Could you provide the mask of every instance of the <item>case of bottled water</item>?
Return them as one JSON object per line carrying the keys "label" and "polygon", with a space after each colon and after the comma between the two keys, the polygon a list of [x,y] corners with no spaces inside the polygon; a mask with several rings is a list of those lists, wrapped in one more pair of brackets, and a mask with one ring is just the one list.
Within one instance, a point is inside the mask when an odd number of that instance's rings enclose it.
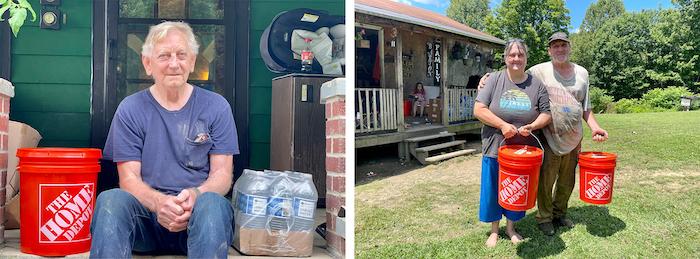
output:
{"label": "case of bottled water", "polygon": [[236,229],[234,240],[234,247],[244,254],[253,255],[294,256],[310,256],[313,244],[314,217],[318,195],[311,175],[297,172],[283,172],[267,170],[263,171],[258,171],[246,169],[234,185],[233,195],[234,207],[234,218]]}

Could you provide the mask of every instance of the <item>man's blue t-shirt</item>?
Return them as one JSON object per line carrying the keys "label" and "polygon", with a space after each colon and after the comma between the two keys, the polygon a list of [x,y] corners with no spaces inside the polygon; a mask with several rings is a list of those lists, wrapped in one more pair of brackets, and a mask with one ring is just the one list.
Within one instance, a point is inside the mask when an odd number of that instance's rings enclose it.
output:
{"label": "man's blue t-shirt", "polygon": [[157,102],[148,89],[140,91],[125,98],[118,107],[112,122],[103,153],[104,158],[115,162],[134,161],[141,161],[141,176],[144,182],[153,188],[167,194],[177,194],[183,189],[201,185],[208,177],[210,167],[208,154],[225,154],[234,155],[239,154],[239,148],[236,127],[229,103],[219,94],[196,87],[194,87],[192,94],[183,108],[177,111],[168,111]]}

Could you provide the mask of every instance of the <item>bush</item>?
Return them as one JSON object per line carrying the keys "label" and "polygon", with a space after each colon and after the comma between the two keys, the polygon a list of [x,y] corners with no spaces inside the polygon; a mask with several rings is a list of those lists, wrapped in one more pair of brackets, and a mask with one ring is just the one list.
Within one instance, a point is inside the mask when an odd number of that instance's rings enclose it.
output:
{"label": "bush", "polygon": [[607,91],[603,89],[591,86],[589,90],[589,98],[591,103],[592,109],[594,113],[599,113],[606,112],[608,107],[613,101],[613,96],[607,95]]}
{"label": "bush", "polygon": [[647,103],[642,100],[636,99],[628,99],[624,98],[619,100],[613,105],[613,109],[614,113],[638,113],[655,112],[659,112],[668,111],[668,109],[657,107],[653,107]]}
{"label": "bush", "polygon": [[697,100],[693,100],[691,104],[690,110],[696,110],[700,109],[700,99],[695,99]]}
{"label": "bush", "polygon": [[674,86],[663,89],[657,88],[651,90],[644,94],[642,98],[642,102],[652,107],[656,107],[665,109],[670,110],[683,110],[680,104],[681,100],[681,96],[689,96],[693,94],[685,87],[678,87]]}

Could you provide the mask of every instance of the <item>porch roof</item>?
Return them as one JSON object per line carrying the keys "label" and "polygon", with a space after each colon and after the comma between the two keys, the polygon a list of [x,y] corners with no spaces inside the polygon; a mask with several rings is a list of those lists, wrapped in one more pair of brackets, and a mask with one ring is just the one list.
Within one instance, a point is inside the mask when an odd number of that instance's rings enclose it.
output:
{"label": "porch roof", "polygon": [[480,31],[458,22],[448,17],[423,9],[392,1],[384,0],[355,0],[355,8],[356,12],[394,20],[432,28],[464,36],[498,44],[505,45],[505,41],[496,37]]}

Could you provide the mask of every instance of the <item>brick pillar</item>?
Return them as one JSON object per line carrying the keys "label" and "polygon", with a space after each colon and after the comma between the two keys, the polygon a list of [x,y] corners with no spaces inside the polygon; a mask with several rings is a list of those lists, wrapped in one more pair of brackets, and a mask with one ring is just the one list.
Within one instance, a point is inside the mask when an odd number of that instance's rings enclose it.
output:
{"label": "brick pillar", "polygon": [[4,224],[5,220],[5,201],[6,192],[5,188],[7,180],[8,164],[8,146],[9,134],[8,136],[9,128],[10,99],[14,96],[14,88],[10,82],[0,78],[0,243],[4,243],[4,232],[5,228]]}
{"label": "brick pillar", "polygon": [[[344,223],[340,226],[337,226],[338,215],[340,208],[345,206],[346,197],[345,194],[345,181],[346,177],[345,170],[345,129],[345,82],[344,78],[339,78],[323,84],[321,91],[321,102],[325,102],[326,126],[326,215],[327,231],[326,238],[328,246],[328,250],[336,257],[345,257],[345,230]],[[344,217],[341,221],[344,222]]]}

